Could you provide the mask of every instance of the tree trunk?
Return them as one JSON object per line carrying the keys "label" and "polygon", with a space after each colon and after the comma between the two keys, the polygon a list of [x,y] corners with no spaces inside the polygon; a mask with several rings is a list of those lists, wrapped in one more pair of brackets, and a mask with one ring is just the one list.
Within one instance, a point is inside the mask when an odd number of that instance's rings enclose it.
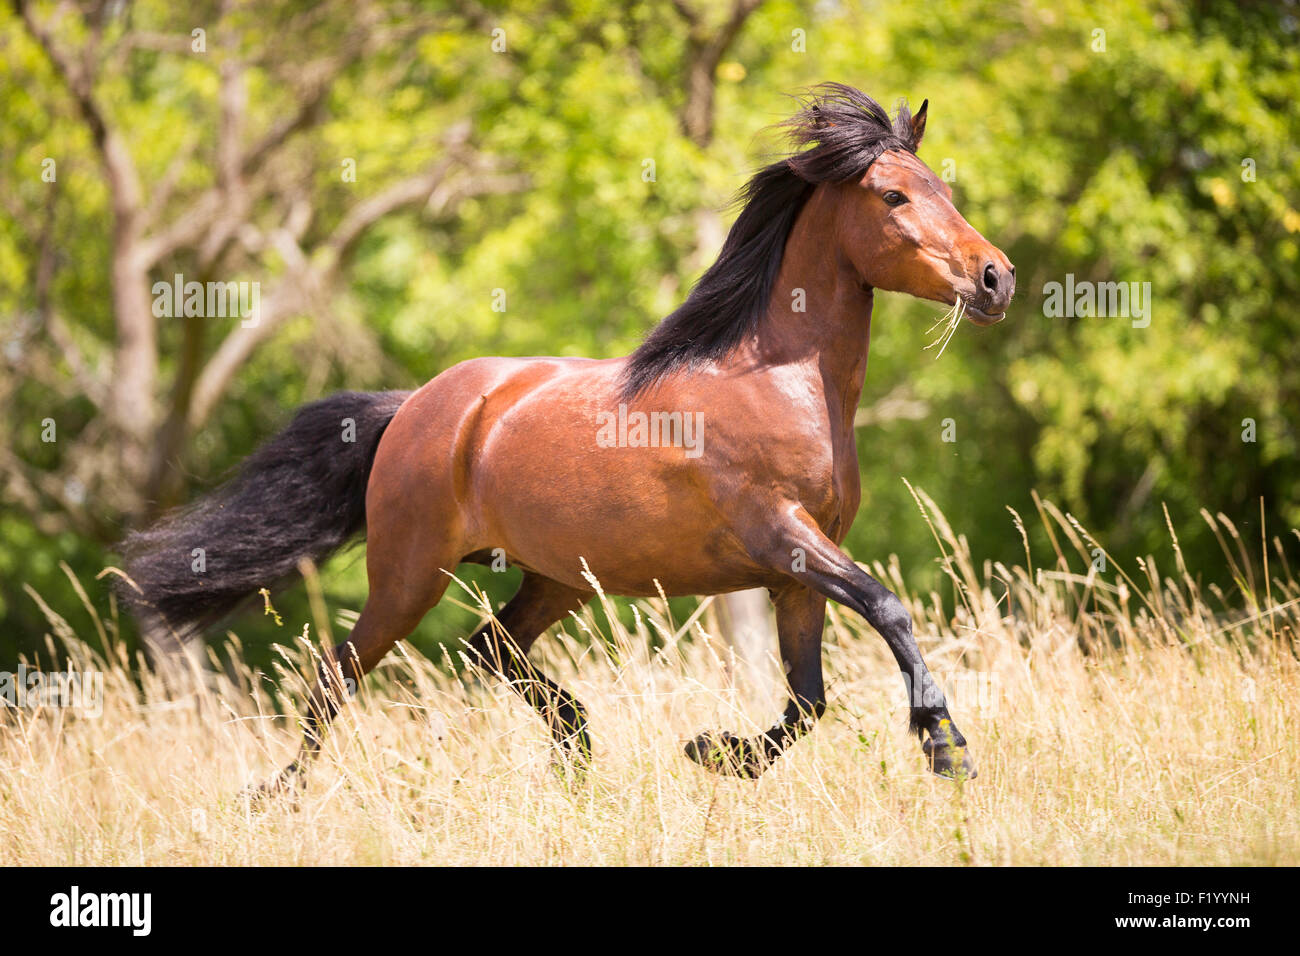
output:
{"label": "tree trunk", "polygon": [[720,595],[720,622],[731,652],[728,662],[733,683],[741,695],[741,700],[764,706],[777,696],[779,687],[778,668],[779,651],[772,608],[767,591],[762,588]]}

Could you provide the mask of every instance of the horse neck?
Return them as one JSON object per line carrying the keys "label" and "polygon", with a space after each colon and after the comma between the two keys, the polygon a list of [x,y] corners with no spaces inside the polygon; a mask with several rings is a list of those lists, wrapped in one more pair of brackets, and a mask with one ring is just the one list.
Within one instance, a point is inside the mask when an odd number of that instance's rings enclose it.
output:
{"label": "horse neck", "polygon": [[[838,247],[834,197],[829,189],[822,185],[809,197],[788,237],[782,262],[763,321],[758,328],[755,343],[759,360],[766,365],[804,365],[821,377],[828,402],[841,408],[850,420],[858,407],[865,377],[873,296],[870,288],[862,285],[854,269]],[[794,311],[802,298],[804,311]]]}

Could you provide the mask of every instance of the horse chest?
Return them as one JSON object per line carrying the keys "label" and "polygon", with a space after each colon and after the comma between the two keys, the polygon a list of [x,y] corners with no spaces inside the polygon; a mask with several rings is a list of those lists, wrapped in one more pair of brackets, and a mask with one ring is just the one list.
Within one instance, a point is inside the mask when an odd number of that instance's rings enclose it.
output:
{"label": "horse chest", "polygon": [[805,446],[797,464],[792,464],[783,473],[793,477],[791,492],[808,514],[812,516],[829,536],[837,540],[852,522],[860,500],[860,477],[856,451],[851,432],[846,436],[824,437]]}

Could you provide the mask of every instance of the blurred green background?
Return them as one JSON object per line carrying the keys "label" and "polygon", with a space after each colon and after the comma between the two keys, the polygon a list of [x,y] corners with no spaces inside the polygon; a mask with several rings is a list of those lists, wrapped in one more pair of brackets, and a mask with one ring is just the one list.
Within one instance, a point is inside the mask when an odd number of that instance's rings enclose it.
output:
{"label": "blurred green background", "polygon": [[[26,584],[86,634],[93,632],[60,562],[67,562],[102,611],[109,607],[100,572],[123,528],[208,487],[305,402],[337,389],[413,388],[459,360],[489,354],[625,355],[681,299],[721,246],[731,193],[782,144],[761,130],[793,111],[788,94],[827,79],[855,85],[887,105],[930,98],[929,128],[919,156],[950,180],[959,210],[1018,265],[1018,295],[1004,324],[960,329],[940,361],[922,349],[939,306],[878,295],[859,446],[865,495],[846,548],[861,561],[898,554],[911,583],[937,586],[936,548],[901,479],[927,490],[981,558],[1024,561],[1007,506],[1032,516],[1032,488],[1071,512],[1118,558],[1169,552],[1165,505],[1193,574],[1221,582],[1229,572],[1199,509],[1225,513],[1255,543],[1261,514],[1295,555],[1300,517],[1300,163],[1300,9],[1293,3],[1059,2],[539,2],[513,3],[19,3],[0,14],[0,667],[37,648],[48,627]],[[270,317],[251,348],[238,345],[237,320],[141,315],[140,289],[178,273],[202,281],[258,281]],[[1150,327],[1115,318],[1047,318],[1043,286],[1075,279],[1151,283]],[[233,624],[254,656],[308,616],[301,588],[276,601],[286,626],[255,613]],[[334,607],[360,608],[366,586],[357,550],[324,569],[325,590]],[[421,625],[416,646],[463,634],[476,615],[445,603]],[[476,574],[497,600],[509,595],[517,576]],[[950,417],[958,440],[940,440]]]}

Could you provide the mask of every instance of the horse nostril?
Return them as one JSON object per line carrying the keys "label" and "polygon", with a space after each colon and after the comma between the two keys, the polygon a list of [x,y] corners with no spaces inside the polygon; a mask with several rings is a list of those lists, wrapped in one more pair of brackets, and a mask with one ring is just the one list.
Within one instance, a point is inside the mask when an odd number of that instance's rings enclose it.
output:
{"label": "horse nostril", "polygon": [[997,272],[993,264],[987,264],[983,273],[983,283],[985,287],[991,291],[996,291],[998,284],[998,277]]}

